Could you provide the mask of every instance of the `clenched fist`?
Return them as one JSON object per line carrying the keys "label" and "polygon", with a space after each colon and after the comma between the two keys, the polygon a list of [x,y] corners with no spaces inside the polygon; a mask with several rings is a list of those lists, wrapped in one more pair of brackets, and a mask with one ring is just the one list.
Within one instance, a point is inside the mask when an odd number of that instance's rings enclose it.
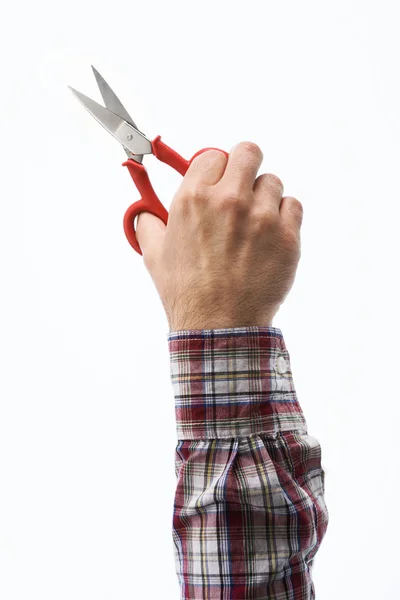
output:
{"label": "clenched fist", "polygon": [[271,174],[257,176],[263,157],[261,150],[254,143],[244,142],[234,147],[227,158],[222,152],[215,150],[206,151],[195,158],[187,172],[171,204],[167,227],[161,220],[147,212],[139,215],[137,225],[137,238],[142,250],[144,262],[153,280],[165,309],[171,331],[193,329],[209,329],[248,326],[268,326],[293,285],[300,254],[300,231],[303,212],[301,203],[293,197],[283,197],[283,185],[279,178]]}

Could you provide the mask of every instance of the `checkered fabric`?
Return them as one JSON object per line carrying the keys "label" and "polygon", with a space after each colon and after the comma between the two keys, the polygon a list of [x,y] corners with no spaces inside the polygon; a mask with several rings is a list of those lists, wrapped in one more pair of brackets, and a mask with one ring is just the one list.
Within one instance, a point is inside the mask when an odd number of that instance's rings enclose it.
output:
{"label": "checkered fabric", "polygon": [[173,535],[175,562],[183,600],[307,600],[315,598],[312,570],[316,553],[326,532],[329,517],[325,499],[325,473],[321,464],[321,447],[317,439],[307,434],[307,425],[294,388],[289,356],[280,328],[255,326],[224,329],[188,330],[168,332],[172,386],[174,391],[178,440],[175,452],[175,466],[177,482],[173,511]]}

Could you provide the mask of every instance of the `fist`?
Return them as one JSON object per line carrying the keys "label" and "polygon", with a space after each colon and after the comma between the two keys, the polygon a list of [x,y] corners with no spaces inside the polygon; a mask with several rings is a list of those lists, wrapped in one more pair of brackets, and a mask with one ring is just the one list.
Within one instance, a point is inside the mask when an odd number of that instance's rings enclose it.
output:
{"label": "fist", "polygon": [[247,326],[269,326],[293,284],[300,255],[300,231],[303,214],[301,202],[292,197],[283,197],[283,184],[279,178],[271,174],[257,176],[263,157],[259,146],[249,142],[241,142],[231,151],[228,158],[220,151],[210,150],[198,155],[191,164],[171,204],[167,226],[150,213],[140,213],[137,224],[137,238],[142,250],[144,263],[153,280],[167,315],[170,330],[225,328]]}

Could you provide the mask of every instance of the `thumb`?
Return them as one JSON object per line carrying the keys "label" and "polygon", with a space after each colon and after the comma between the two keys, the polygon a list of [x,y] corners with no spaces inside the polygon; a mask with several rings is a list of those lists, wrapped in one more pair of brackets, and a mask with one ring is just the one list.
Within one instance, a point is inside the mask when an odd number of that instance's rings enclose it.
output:
{"label": "thumb", "polygon": [[143,258],[147,268],[150,270],[157,263],[161,253],[165,237],[166,225],[159,218],[148,212],[142,212],[137,216],[136,234],[137,240],[142,251]]}

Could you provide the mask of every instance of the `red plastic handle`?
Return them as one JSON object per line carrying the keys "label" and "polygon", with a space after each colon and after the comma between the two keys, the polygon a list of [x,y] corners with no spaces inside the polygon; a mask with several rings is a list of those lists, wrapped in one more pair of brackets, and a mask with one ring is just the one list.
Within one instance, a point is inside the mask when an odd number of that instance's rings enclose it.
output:
{"label": "red plastic handle", "polygon": [[[134,219],[139,213],[147,211],[158,217],[167,225],[168,219],[168,212],[162,204],[156,194],[152,186],[145,168],[142,164],[138,163],[132,159],[129,159],[122,164],[127,167],[132,178],[136,185],[141,196],[141,200],[134,203],[128,208],[125,214],[123,223],[125,235],[133,249],[141,255],[142,253],[136,237],[136,231],[134,225]],[[196,156],[208,150],[218,148],[205,148],[197,152],[189,161],[185,159],[172,149],[161,141],[161,137],[157,136],[152,143],[153,153],[157,159],[167,164],[183,176],[185,175],[191,163]],[[222,150],[227,157],[229,154]]]}
{"label": "red plastic handle", "polygon": [[128,159],[122,166],[126,166],[142,197],[142,199],[132,204],[125,213],[123,223],[124,231],[128,241],[135,251],[142,255],[140,247],[136,237],[136,232],[134,224],[134,219],[139,213],[147,211],[160,218],[166,225],[168,220],[168,212],[158,198],[152,186],[145,168],[142,164],[138,163],[132,159]]}
{"label": "red plastic handle", "polygon": [[200,154],[209,150],[217,150],[223,152],[228,158],[228,153],[217,148],[210,147],[202,149],[195,153],[189,161],[185,159],[177,153],[171,148],[161,141],[161,136],[157,136],[152,142],[153,154],[161,161],[167,164],[183,176],[184,176],[193,160]]}

